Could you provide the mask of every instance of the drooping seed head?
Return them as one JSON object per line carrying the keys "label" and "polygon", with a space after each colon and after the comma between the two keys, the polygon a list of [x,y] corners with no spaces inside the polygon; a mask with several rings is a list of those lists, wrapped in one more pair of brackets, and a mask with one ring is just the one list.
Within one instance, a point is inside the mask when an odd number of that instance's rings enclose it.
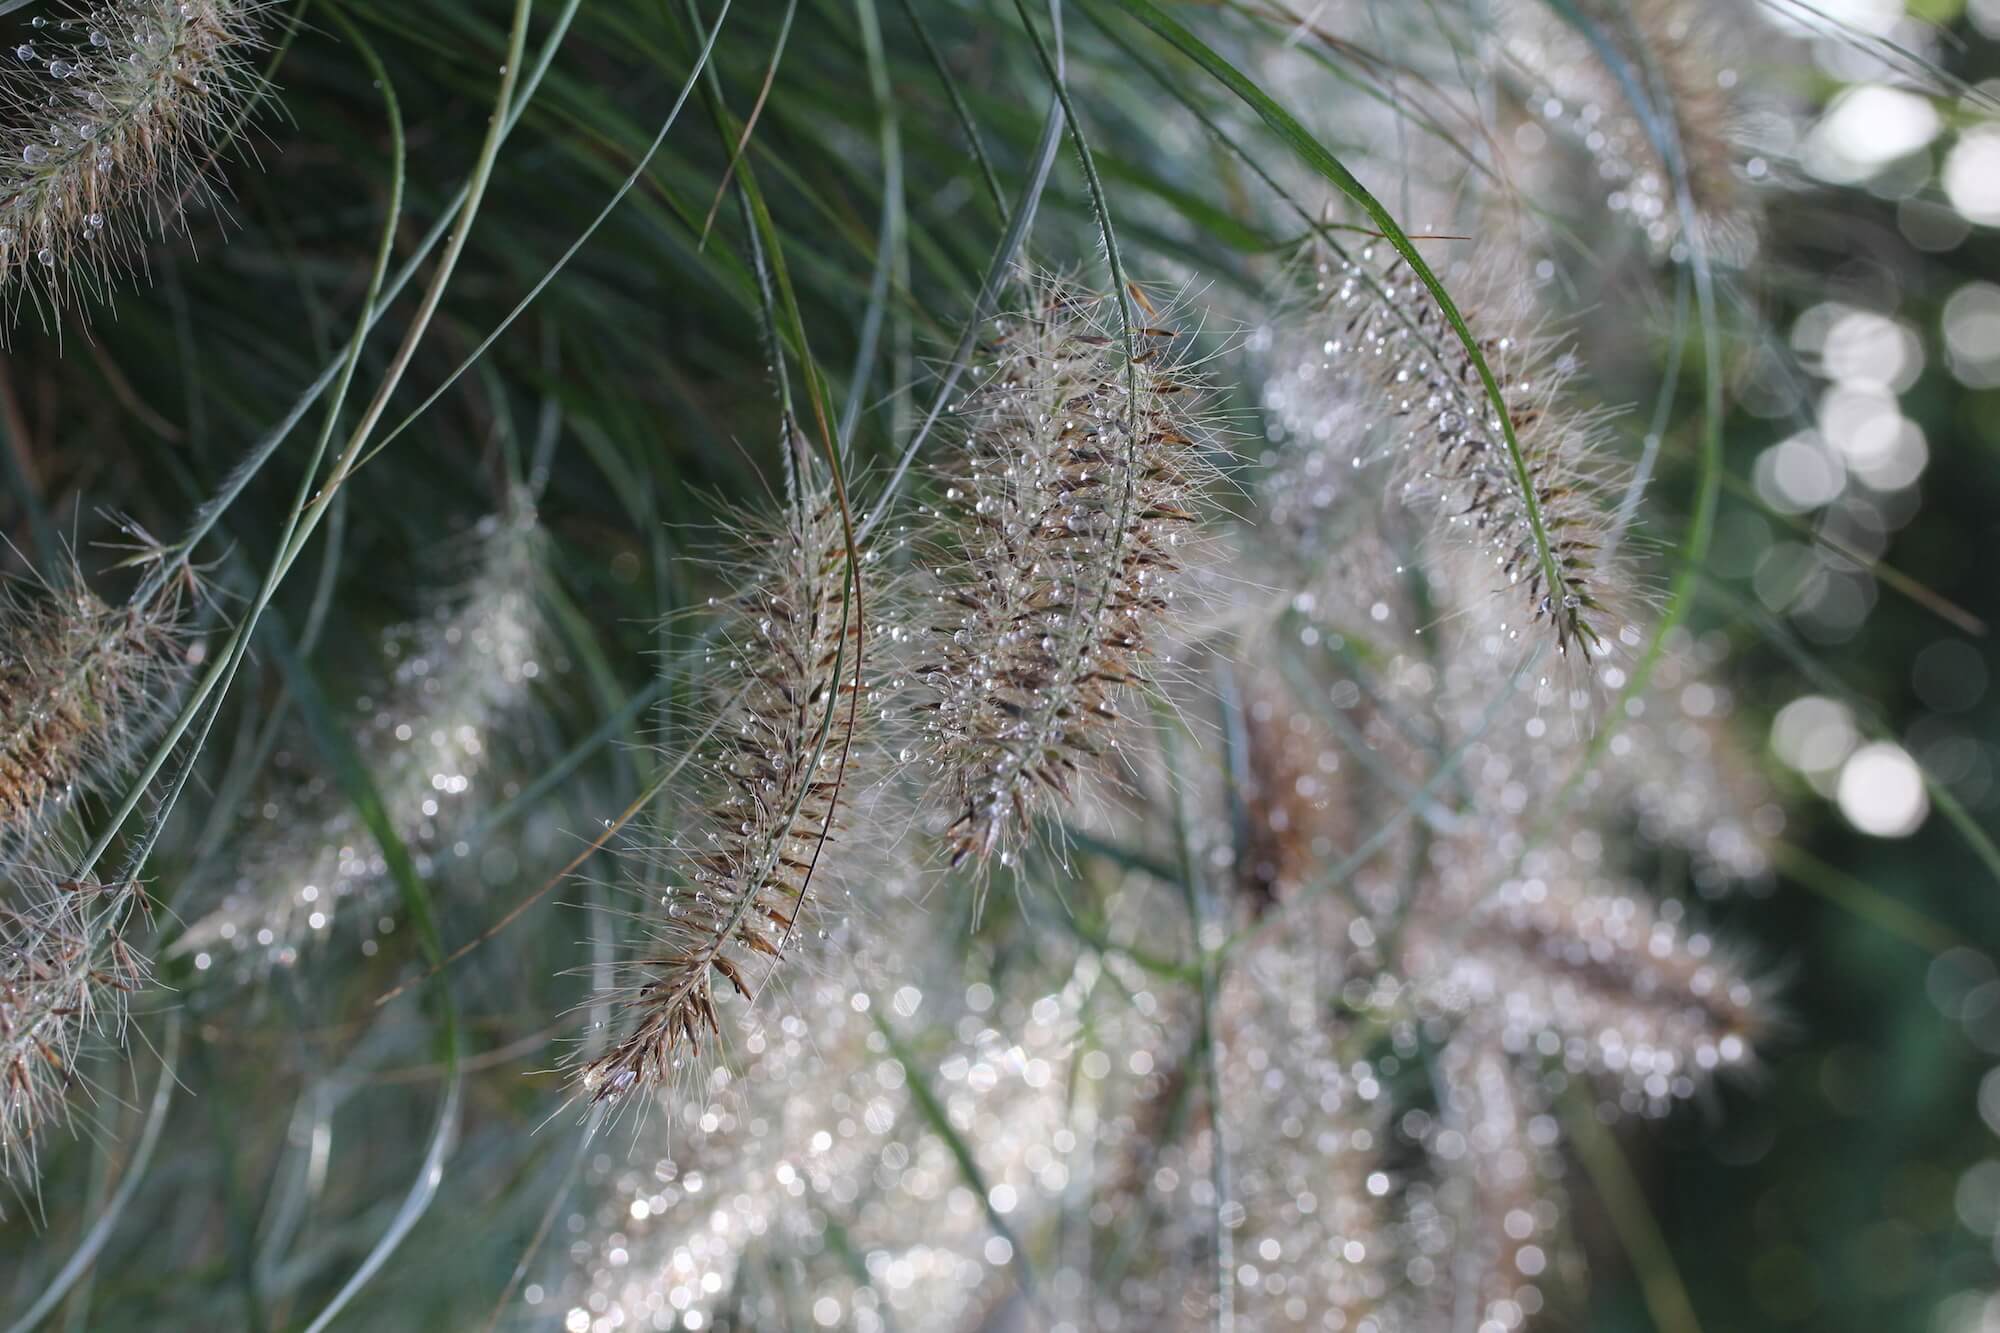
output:
{"label": "drooping seed head", "polygon": [[1513,1052],[1548,1051],[1543,1035],[1569,1071],[1599,1076],[1615,1087],[1625,1110],[1657,1114],[1725,1072],[1747,1070],[1774,1022],[1762,987],[1714,935],[1688,922],[1679,903],[1658,903],[1640,887],[1593,874],[1565,855],[1545,850],[1529,858],[1523,874],[1502,884],[1461,923],[1440,922],[1423,946],[1432,955],[1423,968],[1430,996]]}
{"label": "drooping seed head", "polygon": [[[1091,1037],[1119,1043],[1131,1015],[1086,1008],[1088,987],[1071,983],[978,1009],[964,1002],[964,956],[935,931],[886,937],[871,931],[855,935],[850,952],[769,996],[731,1060],[684,1088],[691,1113],[636,1125],[631,1147],[592,1156],[577,1208],[591,1223],[567,1250],[570,1270],[548,1290],[556,1309],[582,1307],[642,1328],[663,1308],[689,1323],[762,1329],[799,1328],[794,1292],[809,1290],[816,1323],[846,1328],[965,1329],[989,1326],[994,1311],[1019,1301],[1018,1277],[1033,1257],[995,1247],[995,1215],[1014,1237],[1038,1236],[1059,1217],[1088,1145],[1105,1152],[1109,1140],[1083,1137],[1092,1121],[1073,1095],[1089,1047],[1077,1034],[1087,1019]],[[965,1207],[954,1143],[964,1143],[999,1208]],[[953,1107],[946,1129],[925,1110],[926,1084]],[[884,1047],[884,1027],[922,1046],[900,1059]],[[776,1244],[786,1247],[787,1279],[772,1283],[767,1258]],[[834,1214],[850,1248],[820,1243]],[[938,1070],[970,1068],[977,1092]],[[885,1280],[846,1260],[863,1252]],[[870,877],[870,888],[892,902],[902,895]]]}
{"label": "drooping seed head", "polygon": [[[392,675],[373,705],[352,723],[352,739],[374,783],[391,826],[420,863],[449,846],[457,819],[486,789],[496,750],[504,749],[505,725],[519,715],[541,673],[543,638],[540,587],[546,563],[546,538],[530,496],[511,495],[506,509],[479,522],[464,546],[449,552],[457,587],[427,617],[390,629],[382,638]],[[330,931],[343,915],[373,921],[392,903],[393,881],[372,834],[347,797],[318,774],[267,794],[268,811],[242,840],[245,849],[225,897],[177,938],[171,950],[207,966],[215,949],[235,954],[250,975],[295,962],[309,941]]]}
{"label": "drooping seed head", "polygon": [[[1655,257],[1687,256],[1689,219],[1711,260],[1740,267],[1756,255],[1761,210],[1755,186],[1772,173],[1767,159],[1748,147],[1754,117],[1745,101],[1756,76],[1746,66],[1760,55],[1744,46],[1741,25],[1756,18],[1704,0],[1633,0],[1617,5],[1593,1],[1579,6],[1572,21],[1538,5],[1505,5],[1498,25],[1508,69],[1524,76],[1523,103],[1562,139],[1579,145],[1587,157],[1607,208],[1639,229]],[[1764,34],[1766,43],[1785,40],[1775,31]]]}
{"label": "drooping seed head", "polygon": [[841,837],[857,778],[854,750],[866,677],[856,677],[865,604],[855,600],[846,530],[829,484],[802,478],[773,531],[745,535],[744,548],[754,553],[739,591],[720,609],[722,647],[711,650],[709,686],[718,708],[694,749],[692,782],[707,796],[683,821],[628,844],[625,859],[633,889],[642,897],[640,940],[617,965],[608,994],[616,1032],[606,1049],[577,1068],[577,1086],[594,1102],[615,1102],[670,1085],[694,1070],[723,1036],[722,1010],[730,1000],[750,1004],[808,933],[824,853]]}
{"label": "drooping seed head", "polygon": [[1292,436],[1329,456],[1318,483],[1331,489],[1341,461],[1354,470],[1384,455],[1395,461],[1404,501],[1431,514],[1440,531],[1487,561],[1489,584],[1526,624],[1545,626],[1559,655],[1609,652],[1625,619],[1618,608],[1631,580],[1606,554],[1611,517],[1597,444],[1602,415],[1574,404],[1566,391],[1573,360],[1556,344],[1531,332],[1499,302],[1465,316],[1500,390],[1505,414],[1496,409],[1463,342],[1445,321],[1432,296],[1398,255],[1380,256],[1371,246],[1348,258],[1327,252],[1313,261],[1316,293],[1282,341],[1268,397]]}
{"label": "drooping seed head", "polygon": [[950,823],[946,834],[954,863],[1012,859],[1038,813],[1071,793],[1081,775],[1102,769],[1118,742],[1120,700],[1146,682],[1161,622],[1170,615],[1207,474],[1199,387],[1164,316],[1138,333],[1136,404],[1130,396],[1125,350],[1109,299],[1046,277],[1035,282],[1029,308],[999,320],[981,355],[979,385],[959,408],[963,458],[945,472],[932,538],[929,623],[918,627],[917,679],[928,761],[946,787]]}

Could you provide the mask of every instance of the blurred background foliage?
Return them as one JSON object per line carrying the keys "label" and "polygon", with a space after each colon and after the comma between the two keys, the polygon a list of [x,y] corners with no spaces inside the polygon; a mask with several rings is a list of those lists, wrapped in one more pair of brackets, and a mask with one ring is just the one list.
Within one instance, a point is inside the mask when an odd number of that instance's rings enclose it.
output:
{"label": "blurred background foliage", "polygon": [[[1783,89],[1799,132],[1792,172],[1767,194],[1764,247],[1730,319],[1727,489],[1693,624],[1727,640],[1739,722],[1788,792],[1790,858],[1769,886],[1715,903],[1713,916],[1781,975],[1784,1025],[1760,1073],[1623,1140],[1703,1330],[2000,1330],[1993,1233],[2000,1229],[2000,886],[1941,814],[1869,800],[1857,719],[1872,714],[1992,831],[2000,800],[1995,624],[2000,614],[2000,9],[1989,0],[1842,0],[1838,14],[1783,2],[1741,20],[1761,33],[1846,22],[1767,65],[1748,41],[1745,75]],[[509,746],[507,806],[432,859],[442,940],[466,941],[569,858],[579,831],[623,807],[653,760],[643,749],[659,618],[714,591],[695,554],[719,503],[755,501],[772,482],[779,435],[750,234],[725,179],[744,115],[757,125],[734,172],[769,204],[815,360],[859,407],[854,468],[881,475],[910,436],[999,237],[1007,207],[1032,171],[1047,85],[1012,6],[986,0],[737,0],[702,80],[636,185],[516,323],[348,485],[324,537],[289,580],[152,865],[162,913],[204,896],[257,811],[246,795],[261,764],[297,762],[379,683],[382,631],[425,614],[473,526],[550,457],[540,504],[550,543],[548,671]],[[0,521],[12,570],[69,542],[95,574],[117,513],[168,540],[346,341],[389,191],[383,95],[338,15],[380,55],[409,133],[400,264],[464,179],[491,111],[510,7],[496,0],[291,0],[269,10],[277,91],[227,164],[228,201],[146,252],[146,274],[84,320],[21,321],[0,363]],[[201,987],[184,959],[168,965],[136,1031],[157,1045],[169,1009],[185,1013],[176,1099],[149,1175],[52,1324],[69,1328],[297,1326],[324,1303],[391,1218],[416,1169],[443,1084],[435,1026],[415,1005],[372,1007],[418,956],[387,918],[367,942],[313,953],[258,988]],[[547,1043],[572,1036],[587,887],[577,884],[451,974],[467,1061],[465,1130],[430,1210],[345,1317],[353,1328],[475,1327],[501,1293],[575,1151]],[[677,0],[603,0],[582,6],[504,152],[462,262],[388,421],[400,422],[491,333],[598,216],[675,106],[699,45]],[[1271,299],[1299,234],[1259,179],[1190,116],[1196,106],[1289,182],[1284,153],[1237,104],[1110,4],[1064,5],[1065,55],[1132,266],[1150,280],[1198,282],[1220,310],[1211,345],[1240,346],[1233,318]],[[0,1221],[0,1305],[25,1310],[103,1212],[161,1066],[100,1058],[86,1133],[48,1148],[40,1194]],[[227,618],[263,568],[298,483],[286,449],[205,548]],[[1546,1327],[1652,1328],[1640,1281],[1591,1191],[1572,1185],[1594,1276],[1587,1305],[1553,1310]],[[1054,267],[1092,264],[1097,237],[1073,154],[1060,154],[1030,251]],[[1670,422],[1651,517],[1668,542],[1693,491],[1699,377],[1687,376]],[[875,375],[851,386],[885,210],[904,238]],[[1286,29],[1249,2],[1170,8],[1234,58]],[[1474,20],[1447,6],[1382,18],[1434,68]],[[1600,288],[1585,270],[1574,320],[1615,319],[1634,276],[1606,259]],[[1395,84],[1361,51],[1317,71],[1355,97]],[[1649,363],[1605,376],[1642,403],[1658,371]],[[277,707],[299,718],[267,758],[258,736]],[[1248,382],[1225,407],[1254,433],[1259,395]],[[541,0],[529,37],[534,52],[566,5]],[[376,382],[394,332],[367,345],[361,384]],[[310,657],[286,645],[328,608]],[[1643,317],[1671,331],[1670,299],[1653,292]],[[1306,116],[1316,93],[1306,82],[1276,91]],[[32,2],[0,17],[0,35],[46,8]],[[1618,248],[1601,217],[1581,252]],[[306,1180],[320,1193],[305,1222],[294,1206]],[[978,129],[979,157],[960,128],[955,96]],[[1394,209],[1395,182],[1356,165]],[[612,744],[564,759],[602,727]],[[330,1163],[313,1134],[337,1124]]]}

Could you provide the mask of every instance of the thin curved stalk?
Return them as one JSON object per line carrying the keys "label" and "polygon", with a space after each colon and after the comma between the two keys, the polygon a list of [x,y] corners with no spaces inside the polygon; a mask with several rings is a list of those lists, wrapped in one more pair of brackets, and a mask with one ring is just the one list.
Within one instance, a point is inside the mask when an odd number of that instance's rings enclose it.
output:
{"label": "thin curved stalk", "polygon": [[176,1083],[182,1018],[177,1011],[169,1014],[162,1052],[162,1067],[143,1129],[125,1173],[111,1199],[79,1243],[69,1260],[26,1312],[9,1327],[6,1333],[26,1333],[46,1318],[80,1278],[94,1264],[145,1175],[163,1127]]}
{"label": "thin curved stalk", "polygon": [[1563,1101],[1563,1119],[1573,1143],[1637,1274],[1645,1305],[1659,1333],[1700,1333],[1699,1323],[1666,1239],[1648,1206],[1643,1189],[1610,1130],[1598,1120],[1595,1107],[1586,1096],[1574,1091]]}
{"label": "thin curved stalk", "polygon": [[[347,474],[434,313],[471,230],[505,134],[506,116],[522,60],[533,0],[516,0],[506,58],[495,106],[458,225],[404,342],[309,518],[323,512],[333,489]],[[442,1180],[444,1162],[455,1142],[463,1083],[456,1012],[448,981],[435,972],[441,1005],[441,1026],[448,1081],[417,1176],[385,1231],[347,1281],[307,1327],[306,1333],[321,1333],[381,1269],[429,1207]],[[426,890],[362,775],[357,776],[364,789],[358,807],[381,842],[416,920],[424,951],[435,967],[443,952]],[[308,529],[290,551],[294,557]]]}
{"label": "thin curved stalk", "polygon": [[360,1266],[307,1328],[305,1333],[321,1333],[375,1275],[427,1209],[443,1177],[443,1163],[455,1136],[462,1085],[462,1071],[457,1067],[454,1053],[453,1067],[444,1100],[440,1106],[419,1175],[386,1230]]}
{"label": "thin curved stalk", "polygon": [[[142,593],[157,592],[191,555],[314,404],[324,395],[346,362],[345,354],[329,363],[273,427],[262,436],[224,482],[221,490],[202,507],[186,535],[173,547],[173,558],[162,562],[135,593],[135,601],[143,601]],[[462,183],[400,270],[386,283],[378,300],[365,303],[359,320],[363,333],[372,331],[444,237],[464,205],[473,182]],[[534,97],[570,27],[583,0],[567,0],[539,51],[534,67],[520,85],[520,96],[509,104],[502,126],[502,141],[511,134]]]}
{"label": "thin curved stalk", "polygon": [[881,29],[873,0],[853,0],[880,124],[879,136],[883,170],[883,198],[869,302],[862,321],[860,339],[837,434],[843,454],[848,451],[875,364],[890,291],[890,281],[905,222],[902,152],[896,105],[885,61]]}
{"label": "thin curved stalk", "polygon": [[[338,371],[338,387],[330,403],[312,456],[301,477],[298,495],[275,560],[256,599],[156,747],[146,768],[130,785],[122,803],[100,831],[79,865],[78,878],[88,875],[111,844],[212,693],[216,700],[200,733],[203,741],[247,651],[255,624],[317,520],[337,493],[331,481],[313,509],[312,485],[357,368],[370,325],[365,319],[355,328]],[[398,98],[378,55],[338,9],[334,17],[346,28],[381,90],[391,139],[391,188],[364,309],[377,309],[400,218],[405,179],[406,145]],[[165,822],[199,750],[199,744],[187,757],[172,792],[154,813],[146,850]],[[210,522],[221,516],[213,503],[203,512]],[[163,577],[173,561],[163,559],[154,573]],[[191,537],[180,558],[184,561],[195,539]],[[143,857],[130,868],[135,875],[143,866]]]}
{"label": "thin curved stalk", "polygon": [[898,0],[928,59],[937,73],[966,138],[996,211],[1001,216],[1006,216],[1007,209],[1005,197],[970,110],[942,54],[923,23],[912,0]]}
{"label": "thin curved stalk", "polygon": [[864,542],[888,511],[909,470],[939,420],[952,403],[955,390],[966,369],[981,326],[986,319],[1030,230],[1053,166],[1063,124],[1060,104],[1051,102],[1034,155],[1035,169],[1018,197],[1007,226],[991,258],[946,371],[924,419],[903,450],[882,489],[883,498],[861,521],[856,540]]}
{"label": "thin curved stalk", "polygon": [[654,160],[708,62],[733,0],[724,0],[721,7],[685,83],[649,146],[594,219],[503,319],[425,399],[382,437],[362,460],[363,464],[403,433],[431,408],[493,345],[559,275],[590,240],[634,188]]}
{"label": "thin curved stalk", "polygon": [[[487,177],[477,167],[401,271],[367,302],[349,349],[302,394],[281,422],[258,443],[204,508],[171,557],[162,559],[134,595],[135,605],[160,589],[173,571],[186,564],[195,548],[337,376],[350,376],[362,342],[455,219],[465,221],[451,242],[453,252],[463,245],[476,205],[474,190],[483,195]],[[235,670],[234,663],[248,647],[248,630],[270,597],[263,595],[185,703],[119,807],[86,854],[78,874],[87,875],[129,817],[210,694]],[[508,112],[498,116],[488,145],[495,153],[523,114],[569,28],[582,0],[568,0],[518,97],[503,103]],[[319,496],[318,507],[301,521],[297,511],[267,589],[273,592],[340,486],[339,468]],[[393,213],[384,229],[383,246],[371,285],[380,280],[396,222]],[[519,58],[509,63],[502,87],[512,90]],[[433,284],[440,292],[450,266],[442,264]],[[400,190],[400,130],[398,126],[396,182]],[[329,421],[338,415],[338,399],[329,410]],[[351,452],[366,436],[357,432]],[[491,161],[482,156],[485,173],[490,173]]]}
{"label": "thin curved stalk", "polygon": [[1671,634],[1686,619],[1713,533],[1723,472],[1721,431],[1724,412],[1720,333],[1715,280],[1702,227],[1694,206],[1681,140],[1671,118],[1658,113],[1642,81],[1645,70],[1636,71],[1606,35],[1570,0],[1544,0],[1565,21],[1578,30],[1620,86],[1671,176],[1683,242],[1687,248],[1687,270],[1692,276],[1703,358],[1703,407],[1695,499],[1664,608],[1646,648],[1631,671],[1626,684],[1584,754],[1555,795],[1522,852],[1544,840],[1608,748],[1626,712],[1625,705],[1648,686]]}
{"label": "thin curved stalk", "polygon": [[[1183,905],[1188,918],[1189,941],[1197,964],[1197,1032],[1193,1057],[1199,1061],[1209,1117],[1211,1208],[1210,1267],[1213,1326],[1217,1333],[1232,1333],[1236,1325],[1234,1296],[1236,1282],[1233,1237],[1228,1218],[1233,1192],[1231,1165],[1225,1140],[1220,1068],[1224,1055],[1215,1021],[1222,959],[1206,940],[1216,920],[1215,902],[1194,844],[1185,785],[1169,777],[1172,796],[1172,822],[1179,859]],[[1168,774],[1180,773],[1179,732],[1171,717],[1159,716]],[[1156,700],[1155,713],[1166,712]]]}

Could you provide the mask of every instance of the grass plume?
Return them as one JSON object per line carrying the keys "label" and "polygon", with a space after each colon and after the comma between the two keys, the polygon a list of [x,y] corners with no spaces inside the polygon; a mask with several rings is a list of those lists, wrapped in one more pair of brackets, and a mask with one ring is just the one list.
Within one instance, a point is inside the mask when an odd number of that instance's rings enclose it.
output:
{"label": "grass plume", "polygon": [[0,200],[0,289],[13,313],[30,303],[49,317],[86,295],[102,299],[117,274],[138,264],[146,240],[174,229],[191,201],[204,201],[213,194],[213,163],[253,91],[255,76],[243,62],[255,46],[260,4],[250,0],[117,0],[92,7],[66,6],[60,18],[34,17],[25,40],[0,55]]}
{"label": "grass plume", "polygon": [[823,845],[841,833],[853,774],[846,770],[857,718],[857,657],[863,630],[853,602],[846,533],[829,483],[796,478],[776,530],[746,538],[746,549],[764,554],[725,606],[714,688],[721,712],[696,748],[710,797],[684,830],[661,828],[657,843],[628,843],[627,858],[648,904],[640,916],[644,940],[619,964],[610,996],[620,1029],[606,1050],[577,1069],[577,1085],[595,1102],[667,1086],[723,1036],[717,993],[732,993],[746,1004],[756,999],[802,934]]}
{"label": "grass plume", "polygon": [[144,984],[149,972],[142,958],[126,945],[120,926],[130,901],[143,891],[134,885],[117,886],[61,879],[31,863],[9,869],[9,897],[0,907],[0,1172],[24,1178],[34,1171],[38,1138],[45,1126],[67,1119],[68,1096],[77,1079],[79,1055],[94,1037],[117,1038],[123,1031],[127,996]]}
{"label": "grass plume", "polygon": [[[484,519],[459,557],[468,569],[461,596],[424,619],[389,630],[384,645],[395,665],[382,697],[355,722],[355,740],[381,794],[389,820],[407,845],[426,857],[447,846],[455,812],[468,804],[503,740],[504,724],[520,712],[541,672],[542,629],[538,585],[543,574],[544,538],[532,500],[518,490],[505,511]],[[220,949],[245,956],[251,972],[296,961],[302,944],[323,932],[344,912],[370,921],[389,897],[386,866],[357,810],[320,776],[271,793],[224,897],[172,944],[176,955]]]}
{"label": "grass plume", "polygon": [[953,864],[1012,860],[1036,813],[1071,794],[1080,775],[1101,768],[1118,744],[1120,695],[1145,681],[1160,623],[1170,612],[1206,473],[1199,387],[1179,353],[1183,343],[1170,327],[1145,328],[1138,360],[1137,439],[1127,439],[1135,405],[1128,402],[1123,354],[1107,320],[1110,301],[1059,279],[1040,278],[1025,311],[1002,319],[984,348],[983,379],[958,410],[964,459],[946,473],[932,541],[934,585],[913,674],[922,688],[919,708],[929,768],[944,784],[951,819],[946,835]]}
{"label": "grass plume", "polygon": [[1750,80],[1735,49],[1742,37],[1732,25],[1755,19],[1749,14],[1728,14],[1706,0],[1634,0],[1626,4],[1580,3],[1571,22],[1544,5],[1511,6],[1503,13],[1502,34],[1505,57],[1527,75],[1523,101],[1586,154],[1603,193],[1604,206],[1637,228],[1656,257],[1686,256],[1679,190],[1684,183],[1692,216],[1708,254],[1735,266],[1747,264],[1756,253],[1760,208],[1754,186],[1771,172],[1766,160],[1745,150],[1751,118],[1744,104]]}
{"label": "grass plume", "polygon": [[8,588],[0,597],[0,844],[30,832],[79,792],[97,791],[119,778],[134,752],[163,721],[185,660],[179,633],[181,588],[171,584],[147,601],[121,607],[109,606],[85,585],[79,572],[72,566],[45,583]]}
{"label": "grass plume", "polygon": [[1314,296],[1285,335],[1271,400],[1291,433],[1335,452],[1357,468],[1379,448],[1397,459],[1404,495],[1422,500],[1445,532],[1487,556],[1499,592],[1513,599],[1525,624],[1546,626],[1559,654],[1595,655],[1611,649],[1622,621],[1617,605],[1630,580],[1603,558],[1611,517],[1596,455],[1600,416],[1577,406],[1566,392],[1573,361],[1559,345],[1525,327],[1499,303],[1469,316],[1503,393],[1553,559],[1553,585],[1539,555],[1522,488],[1502,441],[1499,424],[1464,347],[1452,336],[1430,295],[1398,256],[1381,261],[1372,246],[1350,257],[1323,251],[1313,261]]}

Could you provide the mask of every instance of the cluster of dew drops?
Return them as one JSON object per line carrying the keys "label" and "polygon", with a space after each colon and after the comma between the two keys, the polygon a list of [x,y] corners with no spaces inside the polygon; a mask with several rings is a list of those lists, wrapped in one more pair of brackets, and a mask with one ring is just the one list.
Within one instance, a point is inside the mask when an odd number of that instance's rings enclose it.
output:
{"label": "cluster of dew drops", "polygon": [[[90,55],[82,50],[85,44],[96,52],[107,53],[114,42],[105,25],[109,20],[106,11],[97,10],[86,19],[64,18],[53,25],[62,34],[85,28],[82,40],[65,37],[64,54],[44,55],[31,38],[16,45],[13,54],[24,65],[45,67],[48,78],[59,83],[88,76]],[[86,118],[69,127],[53,119],[49,126],[50,145],[31,140],[21,148],[22,163],[29,168],[41,168],[66,149],[66,141],[74,139],[77,153],[97,139],[102,129],[100,122]],[[149,58],[149,48],[169,44],[168,32],[139,25],[129,36],[133,48],[124,59],[137,69]],[[108,145],[99,144],[90,165],[99,176],[108,176],[115,167],[115,155]],[[114,111],[108,99],[95,88],[86,88],[81,100],[90,110],[104,114]],[[83,235],[92,240],[105,228],[104,214],[93,210],[84,218]],[[52,246],[44,245],[37,252],[37,260],[46,268],[53,268],[58,258]],[[19,239],[15,228],[0,225],[0,252]],[[184,2],[177,7],[181,21],[190,23],[196,16],[196,5]],[[39,33],[51,27],[48,17],[34,16],[28,25]],[[52,90],[45,102],[52,110],[60,105],[59,95]],[[190,74],[197,87],[200,78]]]}

